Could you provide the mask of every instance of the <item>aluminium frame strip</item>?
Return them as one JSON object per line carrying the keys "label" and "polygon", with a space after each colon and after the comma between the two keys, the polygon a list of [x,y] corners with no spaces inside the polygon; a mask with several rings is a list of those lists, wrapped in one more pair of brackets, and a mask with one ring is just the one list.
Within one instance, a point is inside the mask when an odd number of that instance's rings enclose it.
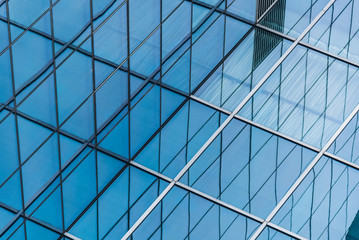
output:
{"label": "aluminium frame strip", "polygon": [[[244,106],[258,90],[267,80],[272,74],[281,64],[294,49],[299,43],[320,19],[333,4],[337,0],[331,0],[315,18],[306,28],[295,41],[272,67],[266,74],[258,83],[241,102],[236,108],[226,119],[220,126],[190,160],[171,182],[150,206],[133,225],[126,233],[122,238],[122,240],[128,239],[139,226],[162,200],[167,194],[187,171],[202,154],[215,139]],[[267,223],[265,222],[259,227],[263,227],[262,226]],[[259,234],[262,232],[261,230]]]}

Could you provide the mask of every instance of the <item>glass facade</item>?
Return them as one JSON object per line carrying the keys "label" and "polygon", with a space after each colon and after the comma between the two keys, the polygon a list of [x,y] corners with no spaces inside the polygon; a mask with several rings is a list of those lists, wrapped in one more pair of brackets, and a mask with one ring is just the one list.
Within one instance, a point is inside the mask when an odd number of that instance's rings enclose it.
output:
{"label": "glass facade", "polygon": [[359,72],[359,0],[76,0],[0,0],[0,239],[24,240],[51,239],[57,240],[166,239],[249,239],[336,239],[359,240]]}

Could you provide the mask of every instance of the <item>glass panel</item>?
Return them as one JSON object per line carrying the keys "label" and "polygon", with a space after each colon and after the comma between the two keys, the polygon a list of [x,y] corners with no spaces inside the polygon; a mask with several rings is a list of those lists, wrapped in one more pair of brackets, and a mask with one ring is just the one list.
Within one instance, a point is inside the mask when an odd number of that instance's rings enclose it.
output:
{"label": "glass panel", "polygon": [[359,17],[359,2],[351,0],[344,0],[335,2],[322,18],[307,35],[306,42],[322,49],[349,59],[354,61],[359,62],[359,33],[358,35],[359,27],[358,23]]}
{"label": "glass panel", "polygon": [[305,48],[301,46],[297,46],[293,51],[261,87],[240,112],[239,114],[280,132],[317,147],[321,147],[325,145],[329,139],[359,102],[359,98],[355,89],[358,89],[358,69],[350,65]]}
{"label": "glass panel", "polygon": [[351,239],[350,236],[356,234],[358,223],[358,218],[359,202],[357,201],[359,192],[358,186],[359,182],[359,171],[329,158],[323,157],[320,160],[290,197],[273,219],[273,222],[302,236],[309,239]]}
{"label": "glass panel", "polygon": [[359,152],[358,154],[359,146],[358,141],[357,139],[359,131],[358,130],[359,126],[358,125],[359,116],[357,113],[354,117],[336,139],[328,150],[328,152],[332,153],[348,161],[358,164]]}
{"label": "glass panel", "polygon": [[174,187],[157,206],[144,221],[135,231],[132,236],[133,239],[249,239],[259,225],[259,223],[245,217],[220,206],[194,194],[177,187]]}
{"label": "glass panel", "polygon": [[203,192],[228,203],[262,218],[266,218],[267,216],[278,203],[314,157],[316,153],[264,131],[234,119],[210,145],[191,167],[186,174],[182,177],[180,181]]}

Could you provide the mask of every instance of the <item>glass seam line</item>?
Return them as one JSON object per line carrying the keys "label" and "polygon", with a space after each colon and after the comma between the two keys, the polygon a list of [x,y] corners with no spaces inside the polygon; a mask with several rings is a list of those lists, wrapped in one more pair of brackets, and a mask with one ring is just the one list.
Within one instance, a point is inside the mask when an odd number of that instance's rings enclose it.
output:
{"label": "glass seam line", "polygon": [[207,148],[222,131],[257,91],[266,81],[271,75],[280,65],[293,50],[298,44],[319,20],[336,0],[331,0],[316,17],[307,27],[296,40],[273,66],[259,82],[242,101],[231,114],[226,119],[192,158],[178,174],[173,180],[164,190],[150,206],[127,232],[122,238],[122,240],[128,239],[132,234],[158,204],[174,186],[177,181],[182,177],[193,164]]}

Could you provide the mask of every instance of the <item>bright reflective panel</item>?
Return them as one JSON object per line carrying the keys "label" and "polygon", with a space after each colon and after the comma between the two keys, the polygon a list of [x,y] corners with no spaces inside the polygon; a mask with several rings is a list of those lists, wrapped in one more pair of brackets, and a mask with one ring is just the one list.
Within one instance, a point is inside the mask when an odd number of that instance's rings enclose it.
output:
{"label": "bright reflective panel", "polygon": [[359,102],[359,98],[356,91],[358,88],[358,68],[298,45],[247,103],[239,114],[254,121],[276,130],[317,147],[323,147],[334,133],[344,121]]}

